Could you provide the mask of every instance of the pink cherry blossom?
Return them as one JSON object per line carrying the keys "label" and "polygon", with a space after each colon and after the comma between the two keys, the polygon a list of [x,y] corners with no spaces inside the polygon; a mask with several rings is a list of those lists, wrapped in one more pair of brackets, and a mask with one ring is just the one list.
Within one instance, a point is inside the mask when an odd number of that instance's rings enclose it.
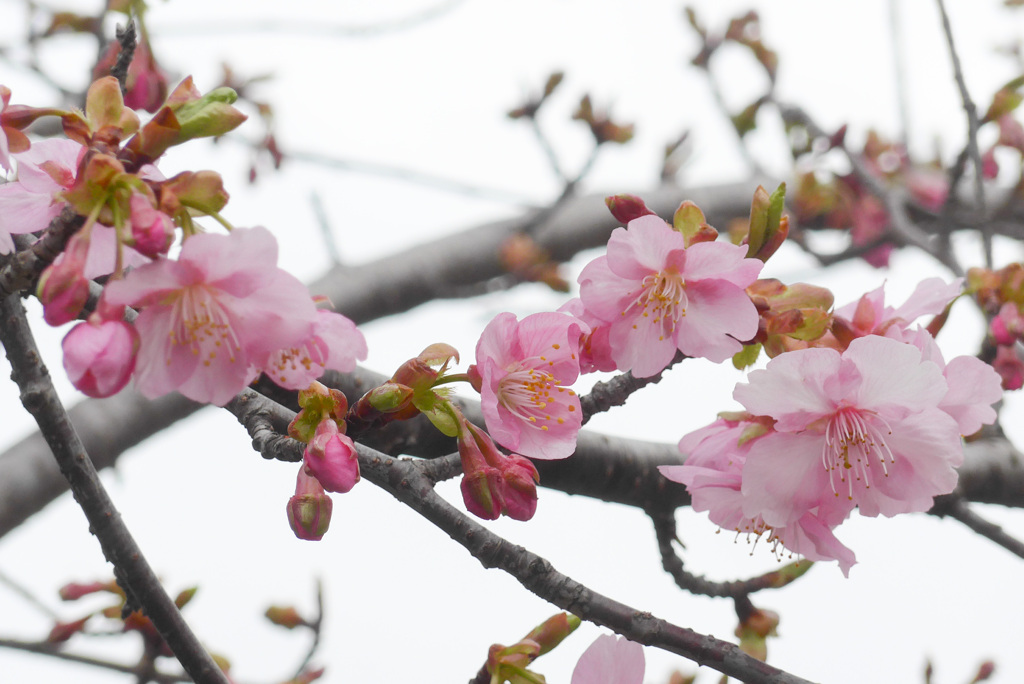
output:
{"label": "pink cherry blossom", "polygon": [[645,671],[645,659],[642,645],[611,634],[604,634],[599,636],[581,656],[573,672],[571,684],[642,684]]}
{"label": "pink cherry blossom", "polygon": [[947,364],[937,342],[926,329],[920,328],[912,331],[903,331],[900,335],[901,339],[921,350],[923,359],[935,363],[941,370],[949,388],[946,394],[939,403],[939,407],[957,421],[959,432],[965,436],[974,434],[984,425],[994,423],[998,415],[991,406],[1002,399],[1003,391],[999,374],[993,367],[974,357],[968,356],[955,357]]}
{"label": "pink cherry blossom", "polygon": [[889,331],[893,328],[900,331],[905,330],[920,317],[930,315],[936,315],[942,312],[951,301],[961,293],[963,279],[959,278],[947,283],[940,278],[935,277],[922,280],[904,304],[896,308],[885,305],[884,284],[864,295],[857,301],[836,309],[834,315],[849,322],[855,334],[859,336],[871,334],[894,337]]}
{"label": "pink cherry blossom", "polygon": [[755,280],[764,264],[758,260],[745,258],[746,248],[722,242],[701,242],[685,247],[685,237],[656,216],[646,215],[630,221],[626,229],[617,228],[610,237],[606,256],[599,257],[585,267],[579,278],[583,305],[590,313],[610,327],[609,338],[612,354],[620,370],[631,370],[637,377],[649,377],[664,369],[678,351],[720,362],[741,350],[743,341],[751,338],[757,333],[758,313],[743,289]]}
{"label": "pink cherry blossom", "polygon": [[750,372],[749,383],[737,385],[733,396],[753,414],[775,418],[775,435],[752,442],[743,471],[744,513],[761,515],[767,525],[787,526],[830,498],[848,498],[866,517],[929,510],[935,496],[951,492],[957,483],[956,467],[962,463],[963,454],[957,422],[938,406],[949,390],[938,365],[922,359],[921,351],[912,345],[873,335],[854,340],[843,354],[831,349],[803,349],[782,354],[769,362],[766,369]]}
{"label": "pink cherry blossom", "polygon": [[318,310],[311,337],[301,345],[276,351],[262,369],[277,385],[289,389],[304,389],[321,376],[326,368],[348,373],[354,370],[358,361],[366,359],[368,350],[364,336],[350,319],[335,312]]}
{"label": "pink cherry blossom", "polygon": [[12,155],[18,163],[17,180],[0,186],[0,253],[8,253],[14,250],[10,235],[30,233],[45,229],[62,210],[64,203],[56,198],[56,194],[70,187],[74,182],[79,159],[85,151],[84,147],[73,141],[65,139],[54,139],[37,142],[25,152]]}
{"label": "pink cherry blossom", "polygon": [[711,521],[723,528],[759,540],[763,539],[777,556],[781,558],[780,546],[811,561],[837,560],[845,576],[856,561],[855,555],[834,536],[832,530],[848,516],[854,505],[844,497],[829,497],[788,525],[772,527],[760,516],[745,510],[742,488],[743,468],[752,443],[759,440],[772,438],[771,421],[742,415],[730,419],[720,418],[710,425],[687,435],[680,443],[680,449],[687,458],[683,466],[659,466],[660,472],[668,479],[686,484],[695,511],[707,511]]}
{"label": "pink cherry blossom", "polygon": [[475,371],[480,377],[481,404],[488,431],[499,444],[530,458],[549,459],[567,458],[575,451],[577,433],[583,423],[579,399],[570,388],[579,375],[579,338],[586,329],[584,324],[568,314],[545,312],[528,316],[518,323],[514,314],[500,313],[486,326],[477,345]]}
{"label": "pink cherry blossom", "polygon": [[135,324],[142,338],[135,383],[144,396],[153,398],[176,390],[196,401],[224,405],[248,384],[251,366],[263,367],[277,350],[302,344],[311,336],[317,313],[306,286],[277,267],[277,242],[265,228],[237,229],[228,235],[197,234],[185,241],[178,261],[163,258],[132,271],[126,278],[107,285],[107,299],[113,304],[131,305],[142,310]]}
{"label": "pink cherry blossom", "polygon": [[329,492],[345,493],[350,491],[360,478],[358,458],[354,443],[348,436],[340,432],[337,424],[329,417],[318,423],[314,436],[307,445],[304,454],[304,466],[323,486]]}
{"label": "pink cherry blossom", "polygon": [[949,389],[938,406],[957,421],[961,434],[970,435],[997,418],[992,406],[1002,395],[997,372],[977,358],[962,356],[953,359],[947,364],[935,340],[927,330],[919,326],[911,328],[912,323],[923,316],[939,315],[961,291],[963,279],[956,279],[948,284],[940,278],[930,278],[920,282],[904,304],[896,308],[885,305],[884,285],[865,295],[859,300],[836,310],[835,317],[848,320],[850,332],[854,335],[880,335],[914,345],[921,351],[923,360],[935,363],[943,373]]}
{"label": "pink cherry blossom", "polygon": [[63,365],[73,385],[88,396],[97,398],[111,396],[121,390],[130,379],[136,363],[136,353],[139,347],[139,338],[134,326],[120,320],[103,320],[91,315],[88,321],[76,325],[65,337],[62,343],[64,355]]}

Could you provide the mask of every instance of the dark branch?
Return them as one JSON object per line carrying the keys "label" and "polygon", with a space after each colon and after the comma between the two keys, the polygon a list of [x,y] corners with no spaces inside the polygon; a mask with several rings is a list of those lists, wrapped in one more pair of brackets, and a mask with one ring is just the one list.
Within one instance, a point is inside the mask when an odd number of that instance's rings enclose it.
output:
{"label": "dark branch", "polygon": [[23,405],[33,415],[76,499],[89,521],[91,531],[99,540],[105,557],[113,564],[119,582],[125,590],[130,604],[135,602],[150,619],[187,672],[200,684],[226,684],[227,679],[191,631],[172,600],[166,593],[124,523],[102,484],[88,455],[57,395],[31,333],[24,310],[17,296],[12,294],[0,302],[0,337],[13,370],[12,376],[19,388]]}

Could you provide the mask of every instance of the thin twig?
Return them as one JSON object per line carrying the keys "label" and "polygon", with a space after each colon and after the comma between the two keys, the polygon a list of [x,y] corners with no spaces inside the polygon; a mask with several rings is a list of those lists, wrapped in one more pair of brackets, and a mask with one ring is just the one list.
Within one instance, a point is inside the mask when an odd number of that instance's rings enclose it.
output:
{"label": "thin twig", "polygon": [[185,622],[175,604],[165,591],[131,535],[106,491],[66,412],[57,395],[32,335],[25,312],[16,294],[0,300],[0,338],[13,370],[12,375],[19,388],[23,405],[34,417],[76,499],[90,523],[90,531],[98,538],[105,556],[114,566],[116,577],[127,595],[128,605],[137,604],[151,621],[186,670],[198,684],[227,684],[227,679]]}
{"label": "thin twig", "polygon": [[646,386],[659,382],[665,372],[678,363],[687,358],[682,352],[677,352],[674,358],[665,369],[652,376],[640,378],[635,377],[631,372],[623,373],[609,380],[596,383],[588,394],[580,397],[582,416],[582,424],[586,424],[594,414],[607,411],[614,407],[623,405],[633,393]]}
{"label": "thin twig", "polygon": [[[286,150],[283,154],[283,159],[317,165],[338,170],[398,179],[410,183],[443,191],[489,201],[526,208],[535,207],[537,203],[532,199],[515,193],[497,189],[482,187],[413,170],[372,162],[339,158],[312,151]],[[226,136],[225,139],[252,144],[235,136]]]}
{"label": "thin twig", "polygon": [[1001,526],[986,520],[972,510],[963,500],[958,498],[946,507],[944,507],[935,514],[942,516],[947,515],[959,521],[973,531],[1001,546],[1020,558],[1024,558],[1024,543],[1005,532]]}
{"label": "thin twig", "polygon": [[306,669],[319,647],[321,642],[321,637],[324,615],[323,584],[321,580],[317,578],[317,608],[316,616],[312,621],[308,623],[308,627],[313,631],[314,637],[309,649],[305,657],[296,670],[293,678],[296,682]]}
{"label": "thin twig", "polygon": [[908,92],[906,85],[906,78],[907,66],[903,47],[902,24],[900,18],[900,0],[888,0],[890,37],[890,44],[893,55],[893,62],[900,128],[899,138],[904,148],[908,149],[908,139],[910,127]]}
{"label": "thin twig", "polygon": [[780,588],[787,585],[806,572],[813,563],[805,560],[799,561],[801,568],[791,564],[781,570],[769,572],[751,579],[721,582],[714,581],[689,573],[672,545],[673,541],[678,541],[674,511],[669,509],[647,511],[655,530],[664,570],[670,574],[679,587],[692,593],[715,597],[725,597],[737,599],[747,596],[751,593],[770,588]]}
{"label": "thin twig", "polygon": [[0,572],[0,583],[4,584],[13,592],[20,596],[27,602],[49,618],[55,621],[59,621],[60,617],[57,612],[45,604],[25,587],[1,571]]}
{"label": "thin twig", "polygon": [[310,199],[311,205],[323,238],[326,249],[330,258],[332,267],[340,266],[342,263],[340,252],[329,220],[326,213],[320,194],[315,190],[311,192]]}
{"label": "thin twig", "polygon": [[127,74],[137,46],[136,24],[130,17],[125,27],[118,26],[115,33],[116,39],[120,47],[114,66],[110,70],[110,74],[118,80],[123,95],[127,89]]}
{"label": "thin twig", "polygon": [[307,36],[320,36],[330,38],[369,38],[416,28],[429,21],[444,16],[465,2],[465,0],[447,0],[419,12],[395,20],[361,25],[333,24],[325,22],[293,21],[281,18],[264,20],[247,20],[243,17],[229,22],[221,22],[210,24],[192,24],[180,26],[163,26],[160,32],[162,36],[178,34],[190,36],[209,34],[220,36],[229,34],[284,33],[296,33]]}
{"label": "thin twig", "polygon": [[[89,665],[131,675],[138,675],[138,667],[108,661],[96,658],[62,651],[59,647],[48,642],[27,642],[11,639],[0,638],[0,648],[5,648],[44,655],[59,659],[77,663]],[[159,684],[174,684],[193,681],[185,675],[156,672],[150,672],[148,681],[153,681]]]}
{"label": "thin twig", "polygon": [[[958,87],[968,123],[968,139],[966,148],[974,168],[974,185],[976,210],[981,217],[985,216],[985,199],[981,158],[977,140],[979,121],[976,107],[968,92],[959,57],[956,49],[949,17],[943,0],[936,0],[941,15],[943,28],[949,49],[956,83]],[[992,234],[986,227],[984,221],[979,222],[987,268],[992,268],[993,263],[992,246]]]}

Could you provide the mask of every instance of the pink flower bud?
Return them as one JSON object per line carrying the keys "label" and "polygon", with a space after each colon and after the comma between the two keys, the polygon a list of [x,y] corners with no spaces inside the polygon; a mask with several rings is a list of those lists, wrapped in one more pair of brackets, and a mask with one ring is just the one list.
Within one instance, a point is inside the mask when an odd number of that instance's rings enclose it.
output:
{"label": "pink flower bud", "polygon": [[74,386],[88,396],[96,398],[108,397],[122,390],[132,376],[140,343],[139,335],[134,326],[120,320],[103,320],[93,314],[88,321],[77,325],[66,335],[62,343],[64,354],[63,364],[69,378]]}
{"label": "pink flower bud", "polygon": [[304,458],[305,467],[321,484],[328,491],[342,493],[350,491],[360,478],[358,461],[354,443],[348,436],[341,433],[333,419],[323,419],[318,425],[314,436],[307,446]]}
{"label": "pink flower bud", "polygon": [[619,194],[621,195],[610,196],[605,198],[605,202],[610,211],[616,219],[624,225],[635,219],[645,215],[655,214],[648,208],[647,208],[643,200],[636,196],[628,194]]}
{"label": "pink flower bud", "polygon": [[60,598],[64,601],[71,601],[76,600],[84,596],[102,591],[110,591],[110,582],[95,582],[84,584],[71,582],[60,588],[59,593]]}
{"label": "pink flower bud", "polygon": [[80,233],[76,233],[69,241],[66,249],[43,273],[38,284],[37,295],[44,307],[44,318],[49,325],[58,326],[75,319],[81,311],[87,301],[89,292],[89,281],[83,276],[89,247],[89,240]]}
{"label": "pink flower bud", "polygon": [[328,530],[332,513],[333,503],[318,480],[306,473],[305,465],[299,469],[295,495],[288,500],[287,513],[290,527],[298,539],[313,541],[319,541]]}
{"label": "pink flower bud", "polygon": [[501,453],[487,434],[465,421],[461,426],[458,443],[464,474],[461,489],[467,510],[482,519],[493,520],[503,514],[517,520],[529,520],[535,513],[537,501],[536,486],[539,476],[531,461],[517,454],[507,456]]}
{"label": "pink flower bud", "polygon": [[173,241],[174,235],[174,226],[170,217],[155,208],[147,197],[140,193],[134,193],[130,200],[130,220],[131,232],[134,242],[133,247],[138,251],[148,256],[153,257],[166,253]]}
{"label": "pink flower bud", "polygon": [[1002,386],[1004,390],[1017,390],[1024,387],[1024,364],[1017,354],[1013,346],[998,346],[996,357],[992,364],[993,368],[997,371],[1002,379]]}

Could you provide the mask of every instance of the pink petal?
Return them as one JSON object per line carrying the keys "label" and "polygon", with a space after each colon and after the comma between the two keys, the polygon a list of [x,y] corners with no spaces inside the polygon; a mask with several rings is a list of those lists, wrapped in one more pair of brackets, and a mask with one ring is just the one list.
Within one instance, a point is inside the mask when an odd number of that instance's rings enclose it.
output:
{"label": "pink petal", "polygon": [[642,684],[645,668],[643,647],[639,644],[614,635],[600,635],[582,655],[573,672],[571,684]]}
{"label": "pink petal", "polygon": [[930,362],[922,362],[920,350],[914,346],[875,335],[869,335],[854,340],[843,355],[844,360],[852,362],[860,372],[862,380],[855,396],[850,399],[854,405],[876,411],[884,412],[887,419],[892,415],[899,416],[936,406],[947,393],[947,385],[938,366]]}
{"label": "pink petal", "polygon": [[992,406],[1002,398],[1003,392],[999,375],[993,368],[979,359],[967,356],[960,356],[951,360],[943,372],[950,389],[938,406],[954,418],[962,435],[972,435],[984,425],[995,423],[997,415]]}
{"label": "pink petal", "polygon": [[778,421],[775,429],[787,431],[802,430],[809,424],[825,415],[831,414],[835,407],[829,399],[824,386],[827,379],[838,374],[841,362],[839,353],[831,349],[820,348],[789,352],[778,356],[770,361],[765,369],[752,371],[748,376],[748,384],[738,384],[732,396],[754,415],[770,416]]}
{"label": "pink petal", "polygon": [[662,270],[666,265],[669,253],[674,250],[685,249],[685,240],[681,234],[671,228],[659,217],[652,215],[646,215],[630,221],[626,229],[615,229],[609,239],[607,250],[609,269],[621,278],[634,279],[641,279],[649,273]]}
{"label": "pink petal", "polygon": [[750,285],[757,277],[764,265],[759,259],[745,259],[747,247],[723,242],[703,242],[691,245],[686,251],[687,258],[683,277],[688,283],[705,279],[725,280],[742,289]]}
{"label": "pink petal", "polygon": [[705,358],[717,363],[725,360],[742,349],[741,341],[750,340],[758,331],[758,316],[756,308],[742,289],[725,280],[710,279],[687,285],[687,293],[690,299],[685,315],[677,322],[676,341],[679,349],[689,356]]}
{"label": "pink petal", "polygon": [[958,278],[947,284],[943,279],[933,276],[920,282],[905,303],[890,314],[887,318],[899,318],[904,320],[908,325],[922,316],[929,315],[936,315],[942,312],[951,301],[961,294],[963,278]]}

